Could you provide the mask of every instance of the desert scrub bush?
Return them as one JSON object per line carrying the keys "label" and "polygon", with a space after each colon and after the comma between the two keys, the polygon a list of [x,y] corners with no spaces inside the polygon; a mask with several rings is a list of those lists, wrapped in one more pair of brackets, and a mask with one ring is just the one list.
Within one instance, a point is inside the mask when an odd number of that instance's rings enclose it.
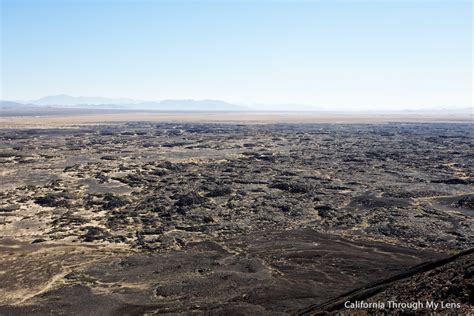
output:
{"label": "desert scrub bush", "polygon": [[0,158],[3,158],[18,157],[16,156],[21,157],[21,155],[17,153],[10,151],[2,151],[4,152],[0,152]]}
{"label": "desert scrub bush", "polygon": [[218,187],[210,189],[206,196],[209,197],[218,197],[230,195],[232,193],[232,189],[230,187],[226,186],[221,186],[223,187]]}
{"label": "desert scrub bush", "polygon": [[91,242],[97,240],[104,240],[109,237],[110,237],[110,233],[109,233],[104,229],[100,227],[90,226],[86,226],[86,231],[82,236],[83,241],[87,242]]}
{"label": "desert scrub bush", "polygon": [[46,195],[39,197],[35,198],[34,202],[39,205],[41,206],[52,207],[68,207],[72,204],[70,200],[74,197],[69,193],[65,192],[56,192],[54,193],[47,193]]}
{"label": "desert scrub bush", "polygon": [[2,206],[0,208],[0,212],[12,212],[18,210],[20,208],[19,205],[13,204],[12,205]]}
{"label": "desert scrub bush", "polygon": [[125,206],[129,204],[129,200],[126,198],[115,195],[112,193],[105,193],[103,198],[102,201],[102,208],[106,210],[109,210],[119,208]]}

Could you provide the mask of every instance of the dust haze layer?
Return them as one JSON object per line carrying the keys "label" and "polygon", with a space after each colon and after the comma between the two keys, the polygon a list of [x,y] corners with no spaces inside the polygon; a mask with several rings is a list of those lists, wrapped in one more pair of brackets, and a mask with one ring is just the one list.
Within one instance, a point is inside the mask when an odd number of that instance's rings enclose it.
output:
{"label": "dust haze layer", "polygon": [[[111,111],[176,111],[180,112],[191,111],[208,111],[250,112],[261,111],[265,112],[294,111],[309,112],[314,111],[386,113],[430,114],[435,113],[439,115],[462,114],[467,116],[472,115],[472,107],[449,104],[435,107],[417,106],[409,106],[387,107],[382,105],[378,106],[356,106],[349,104],[342,106],[329,106],[322,104],[300,104],[296,103],[274,104],[232,102],[214,99],[203,99],[199,100],[189,99],[167,99],[159,101],[152,101],[138,100],[127,98],[85,97],[81,96],[77,97],[62,94],[43,97],[35,100],[23,101],[0,101],[0,114],[10,116],[19,113],[23,115],[38,115],[59,114],[70,109],[79,109],[83,112],[95,113],[106,110]],[[70,110],[65,114],[76,114]]]}

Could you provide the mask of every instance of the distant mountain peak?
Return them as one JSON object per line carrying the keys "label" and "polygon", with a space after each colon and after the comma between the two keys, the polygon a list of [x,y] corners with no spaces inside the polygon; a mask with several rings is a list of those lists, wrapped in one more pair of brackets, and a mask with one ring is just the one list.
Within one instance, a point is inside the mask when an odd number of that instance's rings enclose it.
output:
{"label": "distant mountain peak", "polygon": [[124,98],[90,97],[77,96],[77,97],[64,94],[57,94],[43,97],[33,101],[18,103],[19,104],[28,104],[34,106],[44,106],[62,108],[78,108],[101,109],[137,110],[158,111],[247,111],[251,109],[248,107],[220,100],[210,99],[201,100],[187,99],[170,99],[159,101],[143,101]]}
{"label": "distant mountain peak", "polygon": [[30,101],[29,103],[37,105],[59,105],[63,106],[86,105],[90,105],[113,104],[132,104],[140,102],[136,100],[124,98],[117,98],[95,97],[87,97],[79,96],[77,97],[64,94],[59,94],[57,95],[46,96],[36,100]]}

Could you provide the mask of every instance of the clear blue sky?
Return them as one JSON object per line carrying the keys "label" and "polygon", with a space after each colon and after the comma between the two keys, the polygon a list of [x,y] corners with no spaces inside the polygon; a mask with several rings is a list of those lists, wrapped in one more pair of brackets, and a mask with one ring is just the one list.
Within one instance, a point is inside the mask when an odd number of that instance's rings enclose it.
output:
{"label": "clear blue sky", "polygon": [[149,100],[158,100],[170,98],[219,99],[235,102],[280,104],[299,103],[335,108],[352,108],[357,109],[379,107],[385,109],[446,106],[470,106],[472,102],[472,1],[464,1],[288,1],[83,1],[1,0],[1,85],[2,99],[25,100],[61,93],[80,96],[126,97]]}

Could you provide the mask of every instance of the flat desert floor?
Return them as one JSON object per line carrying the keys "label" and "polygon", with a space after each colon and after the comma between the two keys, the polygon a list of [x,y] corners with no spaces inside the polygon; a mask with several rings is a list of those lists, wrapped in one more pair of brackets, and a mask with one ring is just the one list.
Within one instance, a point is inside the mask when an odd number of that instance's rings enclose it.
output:
{"label": "flat desert floor", "polygon": [[[473,313],[474,213],[472,122],[465,118],[378,116],[296,114],[164,113],[31,117],[4,117],[0,119],[0,179],[0,315],[51,314],[96,315],[133,315],[166,313],[287,315],[329,312],[356,313],[343,307],[345,301],[431,301],[460,304],[437,312]],[[406,310],[394,309],[387,312],[400,313]]]}
{"label": "flat desert floor", "polygon": [[405,122],[428,123],[472,123],[472,115],[460,114],[447,114],[442,112],[426,113],[409,113],[405,114],[397,113],[349,112],[190,112],[139,112],[117,113],[99,114],[95,113],[70,115],[62,114],[60,110],[56,110],[57,115],[44,115],[42,110],[39,115],[17,116],[8,115],[0,116],[0,128],[24,128],[54,126],[64,126],[104,123],[140,121],[158,122],[195,123],[244,123],[248,124],[289,123],[293,124],[304,123],[316,123],[345,124],[357,123],[361,124],[372,123]]}

